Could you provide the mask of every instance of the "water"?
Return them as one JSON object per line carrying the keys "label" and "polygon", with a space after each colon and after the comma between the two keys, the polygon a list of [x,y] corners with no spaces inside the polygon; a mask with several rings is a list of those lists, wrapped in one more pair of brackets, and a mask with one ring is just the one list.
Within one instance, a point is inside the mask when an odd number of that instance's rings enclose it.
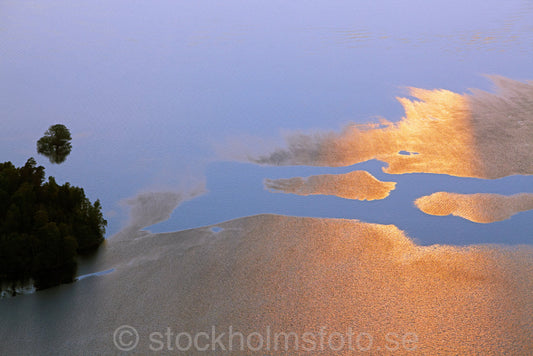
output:
{"label": "water", "polygon": [[[453,216],[426,215],[414,205],[416,199],[439,191],[462,194],[491,193],[509,195],[533,191],[533,179],[527,163],[531,142],[522,137],[532,126],[515,126],[531,117],[530,91],[516,100],[499,101],[476,93],[468,100],[471,87],[492,92],[497,88],[484,74],[492,74],[522,82],[532,80],[533,36],[531,1],[376,1],[364,4],[339,0],[324,2],[293,1],[157,2],[126,1],[6,0],[0,2],[0,123],[0,158],[20,166],[32,155],[61,184],[66,182],[83,187],[91,201],[100,198],[107,221],[109,245],[98,256],[81,264],[80,275],[98,274],[70,285],[10,299],[0,314],[20,319],[12,330],[0,323],[0,335],[16,340],[5,349],[13,351],[30,323],[36,340],[21,351],[28,354],[45,344],[49,353],[58,345],[65,346],[63,353],[79,351],[79,346],[103,341],[83,333],[100,329],[102,339],[123,321],[116,309],[125,308],[130,322],[164,316],[158,327],[169,325],[173,318],[190,320],[178,306],[166,315],[153,309],[141,311],[144,302],[181,305],[174,294],[156,287],[170,283],[180,296],[202,304],[216,299],[214,295],[201,299],[200,290],[176,279],[169,266],[180,268],[204,261],[206,265],[220,266],[208,246],[209,236],[228,237],[240,227],[223,225],[224,221],[259,214],[278,214],[303,217],[356,219],[364,222],[395,225],[420,245],[533,244],[530,224],[533,210],[521,212],[504,221],[481,224]],[[453,109],[461,130],[446,131],[451,125],[427,131],[406,145],[409,132],[389,133],[385,141],[378,131],[370,131],[369,160],[361,163],[338,160],[338,152],[352,160],[351,151],[334,150],[318,137],[332,131],[335,137],[328,144],[352,142],[342,135],[347,125],[400,121],[408,116],[397,97],[409,97],[408,87],[448,90],[456,94],[437,109]],[[397,182],[386,199],[369,201],[350,200],[330,195],[300,195],[268,192],[263,180],[346,173],[363,169],[382,182]],[[35,143],[51,124],[63,123],[71,130],[73,149],[65,164],[53,165],[36,153]],[[193,262],[176,261],[156,243],[139,243],[156,235],[136,231],[142,228],[157,233],[191,229],[204,237],[195,246],[173,246],[171,250]],[[407,166],[397,163],[389,173],[382,171],[386,164],[424,157],[452,140],[460,146],[462,155],[447,152],[446,159],[431,161],[425,168],[398,174]],[[288,152],[296,134],[305,136],[303,155],[289,155],[283,166],[254,164],[274,152]],[[76,323],[66,342],[60,335],[73,326],[68,318],[87,304],[99,312],[86,314],[90,328]],[[531,327],[530,300],[521,299],[509,308],[525,328]],[[523,264],[504,268],[504,275],[512,270],[530,286],[527,248]],[[98,352],[116,353],[107,338]],[[492,300],[509,302],[496,286]],[[495,118],[499,125],[479,125],[484,117]],[[140,284],[150,280],[148,289],[138,291],[130,286]],[[38,333],[55,319],[59,324],[44,333]],[[199,280],[211,283],[210,275],[197,274]],[[119,304],[104,301],[110,295],[118,298]],[[311,234],[304,226],[294,234]],[[205,325],[218,319],[210,313]],[[240,282],[223,279],[222,286]],[[336,153],[326,161],[323,152]],[[129,245],[127,236],[140,238]],[[424,126],[411,125],[413,132]],[[453,289],[461,296],[471,294]],[[169,268],[159,276],[156,270]],[[181,277],[195,279],[185,272]]]}
{"label": "water", "polygon": [[36,157],[59,182],[69,181],[84,188],[92,199],[101,198],[109,224],[108,236],[118,232],[128,219],[120,201],[134,196],[140,191],[192,189],[210,179],[207,173],[209,165],[229,149],[224,142],[237,140],[251,146],[263,145],[271,148],[280,141],[280,130],[339,129],[350,122],[366,123],[380,116],[397,122],[405,113],[394,97],[406,94],[404,87],[443,88],[462,93],[471,88],[489,89],[492,84],[481,75],[497,74],[516,79],[531,79],[530,61],[533,38],[530,24],[531,4],[526,1],[468,3],[440,2],[424,5],[417,2],[379,2],[363,6],[344,1],[322,4],[271,2],[267,4],[231,1],[219,6],[208,2],[193,4],[159,2],[151,5],[116,1],[110,3],[53,1],[35,3],[30,1],[5,1],[2,6],[3,24],[0,34],[3,62],[0,68],[2,79],[3,128],[0,142],[3,159],[22,165],[29,156],[37,156],[34,143],[51,124],[62,122],[73,132],[73,151],[66,163],[56,166],[49,164],[44,157]]}

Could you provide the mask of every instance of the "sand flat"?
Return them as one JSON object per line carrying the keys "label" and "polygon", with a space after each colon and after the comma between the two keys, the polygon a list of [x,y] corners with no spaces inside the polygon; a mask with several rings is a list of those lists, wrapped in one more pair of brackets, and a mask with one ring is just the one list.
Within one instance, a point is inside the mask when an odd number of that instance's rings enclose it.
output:
{"label": "sand flat", "polygon": [[347,199],[362,200],[378,200],[386,198],[396,186],[396,182],[382,182],[377,179],[367,171],[353,171],[345,174],[332,174],[316,175],[308,177],[299,177],[276,179],[264,179],[264,186],[272,192],[279,192],[295,194],[306,196],[309,195],[331,195]]}
{"label": "sand flat", "polygon": [[[533,83],[517,81],[499,76],[490,76],[497,90],[493,93],[473,89],[471,94],[461,94],[442,89],[429,90],[417,88],[409,88],[410,97],[397,98],[405,110],[405,116],[395,123],[384,119],[377,123],[347,125],[341,133],[321,131],[312,134],[296,133],[286,137],[286,147],[274,149],[269,153],[253,157],[249,160],[258,164],[283,165],[348,166],[373,159],[381,160],[389,165],[384,171],[391,174],[414,173],[434,173],[465,177],[472,177],[493,179],[516,174],[533,175]],[[412,153],[403,155],[402,151]]]}
{"label": "sand flat", "polygon": [[437,192],[428,196],[424,196],[415,200],[415,204],[419,209],[427,214],[439,216],[454,215],[478,223],[490,223],[505,220],[520,212],[533,209],[533,193],[524,193],[508,196],[497,194],[484,193],[468,194],[461,194],[445,192]]}
{"label": "sand flat", "polygon": [[[366,353],[381,355],[386,347],[395,346],[386,339],[386,333],[416,333],[419,341],[413,353],[397,348],[393,354],[528,354],[533,352],[533,281],[533,251],[530,246],[512,247],[480,245],[467,247],[441,246],[419,247],[396,226],[364,223],[354,220],[288,217],[276,215],[258,215],[217,224],[217,233],[209,227],[164,234],[126,231],[110,239],[92,267],[98,271],[114,268],[114,272],[30,295],[3,300],[0,304],[0,328],[3,332],[2,352],[9,354],[68,354],[82,349],[89,353],[118,354],[112,340],[114,329],[125,324],[135,327],[141,337],[135,353],[150,354],[149,333],[170,328],[176,332],[210,331],[214,325],[221,332],[231,327],[244,334],[273,332],[294,332],[301,337],[306,332],[347,333],[349,327],[356,335],[363,332],[372,336],[372,347]],[[262,349],[263,354],[286,354],[284,350]],[[190,351],[186,354],[225,354],[219,350],[201,353]],[[250,354],[249,350],[234,350],[226,354]],[[22,342],[19,335],[31,335],[32,342]],[[349,349],[338,354],[354,354]]]}

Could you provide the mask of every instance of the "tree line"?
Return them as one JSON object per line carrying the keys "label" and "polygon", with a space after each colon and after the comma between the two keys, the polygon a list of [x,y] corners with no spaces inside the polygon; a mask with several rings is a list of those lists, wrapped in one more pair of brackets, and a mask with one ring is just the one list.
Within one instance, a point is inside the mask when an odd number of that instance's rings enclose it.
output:
{"label": "tree line", "polygon": [[29,158],[24,166],[16,167],[10,162],[0,163],[0,285],[7,283],[24,282],[32,279],[36,288],[41,289],[60,284],[73,282],[77,267],[76,256],[96,249],[104,240],[105,229],[107,222],[103,217],[99,199],[93,205],[86,196],[83,189],[69,184],[58,185],[53,177],[49,177],[46,183],[44,167],[38,166],[33,158]]}

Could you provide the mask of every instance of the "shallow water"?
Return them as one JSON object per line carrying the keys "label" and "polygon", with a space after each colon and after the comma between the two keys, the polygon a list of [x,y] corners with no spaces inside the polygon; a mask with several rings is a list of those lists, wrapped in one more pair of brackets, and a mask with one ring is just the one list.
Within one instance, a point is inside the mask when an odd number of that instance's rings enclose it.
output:
{"label": "shallow water", "polygon": [[[529,1],[452,2],[439,1],[424,5],[417,1],[396,2],[382,1],[361,6],[348,1],[320,4],[269,2],[243,5],[242,1],[231,1],[216,6],[206,2],[192,4],[160,2],[150,5],[115,0],[109,3],[54,1],[36,2],[28,1],[3,1],[0,35],[3,63],[0,67],[4,124],[0,137],[0,149],[4,159],[21,166],[29,156],[35,156],[59,182],[67,181],[84,187],[92,199],[101,198],[109,222],[108,237],[117,232],[128,222],[127,210],[121,202],[147,191],[184,191],[215,184],[209,166],[222,158],[234,158],[237,154],[269,151],[283,144],[280,131],[317,129],[337,132],[350,123],[378,122],[380,117],[396,123],[405,114],[395,97],[406,96],[406,86],[427,89],[443,88],[461,94],[472,88],[491,90],[491,83],[482,74],[495,74],[518,80],[532,79],[530,67],[533,36],[529,20],[533,11]],[[60,121],[72,130],[74,149],[64,165],[53,165],[35,152],[35,142],[50,125]],[[335,170],[302,170],[292,176],[327,174]],[[186,226],[177,223],[166,231],[174,231]]]}
{"label": "shallow water", "polygon": [[[0,3],[0,101],[2,109],[0,144],[1,159],[21,166],[31,155],[59,182],[82,186],[91,200],[101,199],[108,225],[108,241],[97,256],[81,261],[78,282],[29,295],[0,300],[0,354],[32,354],[119,353],[112,340],[114,329],[125,323],[139,328],[141,336],[166,327],[193,331],[231,323],[249,332],[268,326],[301,332],[326,325],[333,331],[355,325],[376,337],[376,348],[390,346],[382,331],[416,332],[420,339],[418,352],[427,354],[490,353],[528,354],[533,348],[531,244],[533,211],[509,205],[509,198],[484,199],[533,192],[533,98],[531,62],[533,55],[533,7],[530,1],[378,1],[363,5],[341,0],[320,3],[299,1],[153,2],[121,1],[7,0]],[[63,122],[73,133],[73,151],[64,164],[53,165],[36,153],[35,142],[50,125]],[[444,199],[432,199],[430,208],[419,210],[414,201],[438,192],[476,198],[452,211]],[[146,342],[137,351],[150,352]],[[366,181],[381,189],[372,191]]]}
{"label": "shallow water", "polygon": [[[526,355],[533,350],[533,284],[531,278],[533,267],[532,246],[510,247],[479,245],[463,248],[446,245],[426,247],[416,245],[394,226],[362,223],[352,220],[289,217],[276,215],[258,215],[219,224],[220,232],[208,227],[172,233],[154,235],[142,232],[126,231],[113,237],[89,265],[96,271],[110,272],[56,288],[3,300],[0,304],[0,329],[3,335],[2,350],[4,354],[70,354],[82,351],[91,354],[119,354],[119,347],[127,347],[133,334],[118,338],[115,331],[134,328],[138,338],[134,351],[143,354],[172,354],[180,346],[184,354],[204,354],[171,336],[160,349],[160,333],[197,335],[204,332],[220,334],[220,343],[209,344],[208,354],[248,354],[252,351],[278,354],[299,352],[353,354],[352,349],[378,355],[389,351],[395,354],[496,354]],[[269,333],[293,333],[300,342],[266,341]],[[236,340],[231,348],[228,330],[255,337],[241,346]],[[318,344],[322,328],[328,340],[332,336],[346,341],[346,348],[339,348],[339,339],[324,343],[324,350]],[[352,348],[348,348],[349,333],[354,334]],[[257,338],[264,340],[263,347],[258,347]],[[316,343],[302,343],[311,337]],[[401,343],[403,339],[416,341]]]}

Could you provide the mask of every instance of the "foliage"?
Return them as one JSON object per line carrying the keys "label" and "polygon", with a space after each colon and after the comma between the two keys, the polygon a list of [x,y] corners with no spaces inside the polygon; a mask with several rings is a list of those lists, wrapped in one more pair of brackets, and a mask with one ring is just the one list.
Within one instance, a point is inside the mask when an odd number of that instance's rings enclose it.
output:
{"label": "foliage", "polygon": [[50,162],[58,164],[64,162],[72,149],[70,132],[67,127],[61,124],[57,124],[49,127],[44,136],[39,139],[37,143],[37,152],[49,158]]}
{"label": "foliage", "polygon": [[99,200],[92,204],[86,197],[82,188],[72,186],[68,183],[59,186],[52,176],[44,183],[45,172],[43,166],[36,166],[36,161],[31,157],[23,167],[17,168],[10,162],[0,163],[0,282],[11,282],[33,279],[37,290],[62,283],[72,282],[76,271],[76,255],[97,248],[103,241],[107,222],[103,217]]}

